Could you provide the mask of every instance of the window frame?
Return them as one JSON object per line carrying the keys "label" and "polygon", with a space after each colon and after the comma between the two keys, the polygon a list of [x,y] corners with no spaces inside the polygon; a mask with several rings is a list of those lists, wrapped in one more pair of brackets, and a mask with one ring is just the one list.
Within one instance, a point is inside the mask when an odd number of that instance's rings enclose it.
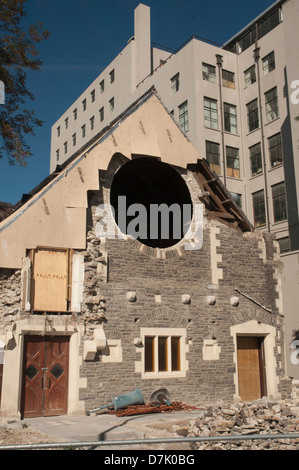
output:
{"label": "window frame", "polygon": [[[142,378],[146,379],[157,378],[170,378],[185,377],[187,368],[186,354],[187,350],[186,345],[186,328],[141,328],[141,335],[143,347],[142,350]],[[178,351],[179,357],[178,361],[179,365],[179,370],[173,370],[173,355],[172,344],[173,346],[172,338],[179,339],[179,353]],[[167,338],[166,344],[167,352],[164,356],[164,361],[167,365],[166,370],[159,370],[159,365],[163,367],[161,355],[161,348],[159,354],[159,338]],[[146,356],[146,338],[153,338],[153,346],[152,357],[150,357],[150,362]],[[152,370],[146,371],[146,363],[151,362]]]}
{"label": "window frame", "polygon": [[188,102],[187,100],[178,106],[179,120],[179,125],[182,132],[187,132],[189,129],[189,117]]}
{"label": "window frame", "polygon": [[216,83],[216,66],[203,62],[202,63],[202,76],[203,80],[207,81],[211,83]]}
{"label": "window frame", "polygon": [[271,51],[270,53],[265,56],[262,60],[263,75],[265,76],[272,72],[276,68],[275,61],[275,55],[274,51]]}
{"label": "window frame", "polygon": [[[206,150],[206,159],[208,162],[212,170],[216,172],[218,175],[222,175],[221,174],[220,145],[219,143],[211,141],[206,140],[205,142]],[[216,147],[217,148],[219,152],[217,153],[213,151]]]}
{"label": "window frame", "polygon": [[[279,118],[280,117],[279,112],[278,98],[277,85],[266,92],[265,93],[265,105],[266,119],[267,123],[269,123]],[[275,91],[275,96],[274,94]]]}
{"label": "window frame", "polygon": [[[259,142],[248,148],[250,149],[249,150],[250,168],[252,178],[253,177],[256,176],[263,174],[263,166],[262,153],[261,142]],[[260,171],[257,171],[253,172],[253,166],[257,167],[257,165],[260,169]],[[258,151],[254,153],[252,152],[257,149],[259,146],[259,151]],[[259,160],[260,165],[257,164],[257,160]],[[254,166],[253,164],[254,161]]]}
{"label": "window frame", "polygon": [[[287,214],[287,207],[286,192],[285,183],[286,182],[282,181],[278,183],[271,186],[272,194],[273,216],[274,223],[278,223],[281,222],[286,221],[288,217]],[[278,194],[274,195],[274,190],[279,189],[279,187],[283,187],[283,191],[280,191]],[[278,218],[277,209],[278,208],[280,215]]]}
{"label": "window frame", "polygon": [[[268,138],[268,146],[269,156],[271,168],[276,168],[277,166],[281,166],[283,163],[283,152],[282,143],[281,132],[278,132]],[[274,145],[271,145],[271,141],[275,138],[278,138],[279,135],[279,142]],[[273,148],[274,150],[275,154],[278,147],[279,151],[277,152],[278,156],[274,154],[274,158],[273,157]],[[274,159],[275,157],[275,162],[274,164]],[[280,161],[279,157],[280,158],[282,159]]]}
{"label": "window frame", "polygon": [[[237,135],[238,131],[237,118],[237,106],[229,103],[223,103],[224,105],[224,125],[225,131],[235,135]],[[231,112],[234,110],[235,114]]]}
{"label": "window frame", "polygon": [[[255,64],[253,65],[244,71],[244,74],[245,88],[247,88],[251,85],[256,82],[256,68]],[[246,78],[246,74],[248,74],[249,72],[249,78],[250,79]],[[254,76],[253,78],[252,69],[254,72]]]}
{"label": "window frame", "polygon": [[[256,228],[264,227],[267,223],[266,208],[265,196],[264,189],[262,189],[253,193],[252,192],[252,197],[253,217],[255,229]],[[259,200],[255,202],[254,198],[258,196],[259,195],[263,195],[262,199]],[[257,223],[257,217],[261,218],[263,215],[263,219],[261,223]],[[256,213],[256,208],[263,208],[263,211],[259,210],[259,213]]]}
{"label": "window frame", "polygon": [[[249,133],[254,131],[260,127],[259,112],[258,104],[258,100],[256,97],[255,99],[246,104],[247,116],[248,129]],[[256,107],[255,107],[251,109],[248,107],[253,106],[253,103],[256,103]],[[252,127],[252,123],[253,125],[255,127]]]}
{"label": "window frame", "polygon": [[172,95],[178,92],[180,88],[180,73],[178,72],[170,79],[171,85],[171,93]]}
{"label": "window frame", "polygon": [[[210,129],[217,129],[218,131],[218,101],[215,99],[204,96],[204,126]],[[212,123],[216,123],[216,127],[212,126]],[[213,104],[215,105],[215,109],[210,106]],[[211,116],[216,115],[216,119]],[[208,104],[209,106],[206,105]]]}
{"label": "window frame", "polygon": [[[226,173],[227,177],[235,178],[236,179],[240,179],[240,159],[239,148],[234,147],[230,146],[226,146],[225,148],[226,160]],[[235,155],[231,154],[228,154],[228,150],[231,151],[231,150],[236,151]],[[228,163],[233,160],[233,166],[230,166],[232,165]],[[237,162],[237,165],[234,163]]]}
{"label": "window frame", "polygon": [[235,89],[235,73],[231,71],[224,69],[222,69],[222,84],[223,86],[231,89]]}

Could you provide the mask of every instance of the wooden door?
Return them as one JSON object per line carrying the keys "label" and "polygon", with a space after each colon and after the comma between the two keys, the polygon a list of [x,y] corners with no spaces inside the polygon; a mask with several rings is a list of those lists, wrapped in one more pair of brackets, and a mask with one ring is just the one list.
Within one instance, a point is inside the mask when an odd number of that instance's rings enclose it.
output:
{"label": "wooden door", "polygon": [[265,383],[265,373],[263,359],[263,338],[255,337],[237,337],[238,374],[239,388],[239,394],[242,401],[252,401],[260,398],[266,394]]}
{"label": "wooden door", "polygon": [[65,414],[67,410],[68,376],[68,366],[69,338],[64,336],[25,336],[24,347],[24,358],[21,413],[23,418],[42,416],[51,416]]}

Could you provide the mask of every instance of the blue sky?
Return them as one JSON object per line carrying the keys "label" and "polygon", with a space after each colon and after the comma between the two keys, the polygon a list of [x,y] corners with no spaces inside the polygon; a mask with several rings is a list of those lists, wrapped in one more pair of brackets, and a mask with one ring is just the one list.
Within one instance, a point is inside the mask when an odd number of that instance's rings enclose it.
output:
{"label": "blue sky", "polygon": [[[35,110],[38,118],[44,121],[44,127],[36,129],[36,135],[27,139],[33,155],[25,168],[15,165],[10,167],[5,159],[0,160],[0,201],[15,203],[21,199],[23,193],[28,193],[49,174],[51,127],[60,116],[91,83],[125,46],[128,40],[134,33],[134,10],[140,1],[134,0],[112,0],[108,2],[100,0],[27,0],[25,25],[41,21],[51,33],[51,37],[40,46],[40,55],[44,62],[41,71],[28,73],[27,87],[35,94],[35,101],[29,104]],[[175,50],[194,34],[208,39],[220,44],[224,43],[272,4],[275,0],[253,0],[246,2],[239,0],[214,0],[210,2],[202,0],[149,0],[141,2],[151,7],[151,34],[152,42]]]}

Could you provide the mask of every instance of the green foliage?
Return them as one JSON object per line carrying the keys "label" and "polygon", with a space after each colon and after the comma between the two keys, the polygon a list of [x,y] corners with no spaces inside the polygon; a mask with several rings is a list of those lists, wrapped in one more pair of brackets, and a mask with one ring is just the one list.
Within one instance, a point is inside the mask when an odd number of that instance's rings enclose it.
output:
{"label": "green foliage", "polygon": [[22,26],[22,21],[26,14],[25,9],[26,0],[0,0],[0,80],[5,84],[5,104],[0,106],[0,158],[7,157],[11,165],[17,163],[25,167],[27,160],[32,154],[26,140],[26,135],[34,135],[35,126],[42,126],[43,122],[36,118],[34,110],[27,109],[29,100],[34,100],[34,95],[26,88],[26,72],[30,70],[39,70],[42,63],[37,46],[41,42],[49,37],[49,33],[40,22],[26,28]]}

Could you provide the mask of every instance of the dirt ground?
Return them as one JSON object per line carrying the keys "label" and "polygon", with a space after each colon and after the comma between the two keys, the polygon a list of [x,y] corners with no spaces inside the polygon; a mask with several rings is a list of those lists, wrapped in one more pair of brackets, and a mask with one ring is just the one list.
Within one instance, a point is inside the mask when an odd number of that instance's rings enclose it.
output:
{"label": "dirt ground", "polygon": [[0,423],[0,445],[8,445],[31,444],[45,443],[58,442],[63,442],[63,440],[48,435],[33,429],[25,424],[21,425],[20,423]]}

